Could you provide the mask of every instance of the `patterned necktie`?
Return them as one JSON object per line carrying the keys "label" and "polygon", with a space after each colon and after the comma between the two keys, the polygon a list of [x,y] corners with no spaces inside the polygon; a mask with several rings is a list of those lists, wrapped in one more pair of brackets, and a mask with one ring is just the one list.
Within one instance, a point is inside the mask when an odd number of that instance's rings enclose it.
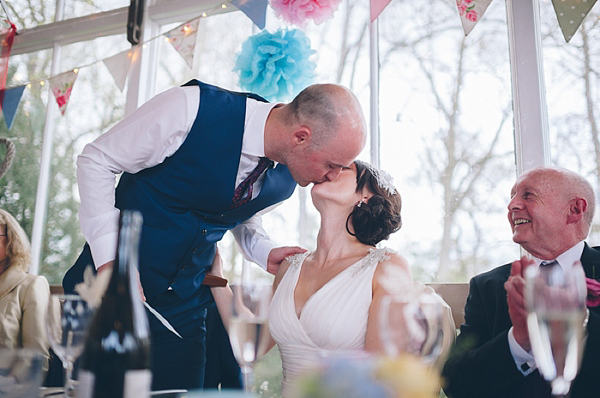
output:
{"label": "patterned necktie", "polygon": [[540,267],[547,267],[549,268],[553,266],[558,264],[557,260],[552,260],[550,261],[543,261],[540,263]]}
{"label": "patterned necktie", "polygon": [[261,174],[269,167],[274,163],[271,160],[265,157],[261,157],[257,166],[256,167],[245,180],[241,182],[239,186],[235,189],[230,209],[236,208],[250,201],[252,195],[253,185]]}

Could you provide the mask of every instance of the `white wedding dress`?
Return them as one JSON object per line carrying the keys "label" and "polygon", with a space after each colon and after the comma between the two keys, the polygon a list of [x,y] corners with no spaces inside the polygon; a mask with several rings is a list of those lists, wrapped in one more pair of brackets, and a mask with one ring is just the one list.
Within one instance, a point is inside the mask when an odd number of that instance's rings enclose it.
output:
{"label": "white wedding dress", "polygon": [[387,258],[392,249],[371,249],[369,254],[341,272],[310,297],[301,310],[300,318],[296,315],[294,292],[303,263],[309,253],[298,254],[290,258],[290,265],[283,277],[273,297],[270,307],[269,323],[271,335],[279,347],[283,368],[283,378],[282,393],[284,397],[289,395],[290,388],[302,373],[318,364],[321,358],[332,352],[343,352],[347,354],[353,351],[361,351],[364,347],[369,309],[372,301],[372,280],[377,264]]}

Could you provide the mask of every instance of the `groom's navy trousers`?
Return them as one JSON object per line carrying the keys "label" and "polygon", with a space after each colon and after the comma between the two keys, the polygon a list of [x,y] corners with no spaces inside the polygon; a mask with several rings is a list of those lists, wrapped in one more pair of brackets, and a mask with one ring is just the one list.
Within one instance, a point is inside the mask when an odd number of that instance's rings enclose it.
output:
{"label": "groom's navy trousers", "polygon": [[[241,155],[247,98],[265,101],[252,94],[232,92],[194,80],[186,84],[199,86],[200,104],[195,121],[185,140],[176,152],[160,164],[134,174],[123,173],[117,186],[115,202],[118,209],[131,209],[140,211],[144,218],[140,246],[140,278],[148,303],[165,316],[184,338],[180,339],[166,330],[153,316],[149,314],[152,350],[153,389],[198,388],[203,384],[205,353],[205,323],[206,309],[213,301],[210,289],[202,284],[206,272],[211,266],[216,250],[216,244],[226,232],[258,212],[291,196],[296,185],[286,166],[281,164],[267,170],[259,195],[247,203],[234,209],[230,209]],[[64,292],[74,292],[74,285],[82,281],[85,267],[93,263],[87,243],[79,258],[63,279]]]}

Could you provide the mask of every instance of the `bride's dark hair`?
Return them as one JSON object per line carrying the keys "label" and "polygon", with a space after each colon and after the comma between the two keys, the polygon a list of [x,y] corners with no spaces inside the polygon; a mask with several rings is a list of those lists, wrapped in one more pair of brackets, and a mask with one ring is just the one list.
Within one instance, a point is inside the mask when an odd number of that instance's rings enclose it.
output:
{"label": "bride's dark hair", "polygon": [[[400,229],[402,224],[400,212],[401,212],[401,198],[396,189],[392,195],[387,189],[380,186],[377,176],[373,172],[370,166],[363,162],[358,160],[354,162],[357,170],[357,185],[356,192],[360,192],[365,188],[374,195],[366,201],[354,207],[346,222],[346,228],[349,234],[356,237],[360,242],[369,245],[374,246],[382,240],[389,238],[390,234]],[[350,222],[352,226],[352,231],[349,227]]]}

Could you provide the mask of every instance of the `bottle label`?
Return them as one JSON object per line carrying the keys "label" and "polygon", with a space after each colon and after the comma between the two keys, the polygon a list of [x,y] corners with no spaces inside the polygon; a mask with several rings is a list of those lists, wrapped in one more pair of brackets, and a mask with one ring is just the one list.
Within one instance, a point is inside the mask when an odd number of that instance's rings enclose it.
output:
{"label": "bottle label", "polygon": [[151,371],[147,369],[142,370],[130,370],[126,372],[125,377],[123,394],[123,398],[134,398],[149,397],[151,388],[151,380],[152,378]]}
{"label": "bottle label", "polygon": [[77,398],[92,398],[93,394],[94,383],[95,379],[94,374],[88,371],[80,369],[78,373],[77,394]]}

